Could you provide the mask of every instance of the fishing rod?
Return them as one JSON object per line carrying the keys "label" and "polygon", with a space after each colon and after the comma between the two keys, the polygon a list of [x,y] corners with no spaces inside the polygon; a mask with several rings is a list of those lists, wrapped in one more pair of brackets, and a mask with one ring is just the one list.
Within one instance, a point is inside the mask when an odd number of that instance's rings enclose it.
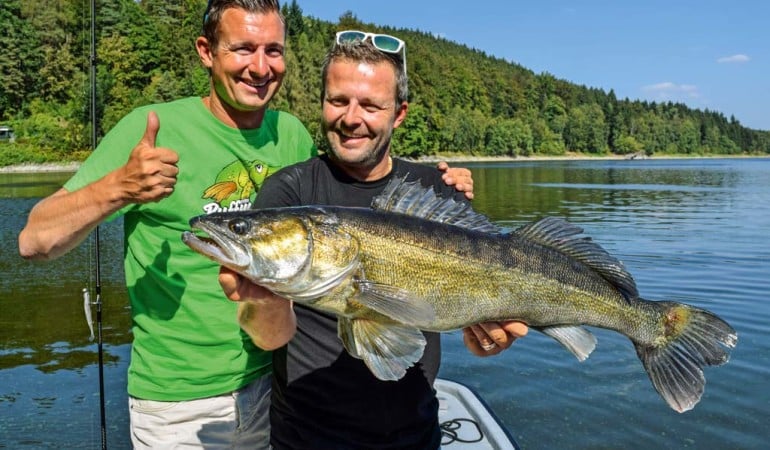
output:
{"label": "fishing rod", "polygon": [[[94,336],[91,315],[91,305],[96,306],[97,342],[100,410],[100,424],[101,446],[103,450],[107,449],[105,402],[103,349],[102,322],[102,300],[100,250],[100,227],[97,225],[94,231],[94,245],[93,249],[94,259],[94,283],[95,301],[91,303],[88,289],[83,289],[85,313],[91,333],[91,340]],[[90,0],[90,108],[91,130],[91,147],[92,151],[96,149],[98,124],[97,111],[97,88],[96,84],[97,64],[96,39],[96,0]]]}

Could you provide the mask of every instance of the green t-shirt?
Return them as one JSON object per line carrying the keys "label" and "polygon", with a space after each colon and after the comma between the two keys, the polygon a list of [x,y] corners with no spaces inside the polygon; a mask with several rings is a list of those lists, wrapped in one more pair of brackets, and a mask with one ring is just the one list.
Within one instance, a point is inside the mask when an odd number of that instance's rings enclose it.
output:
{"label": "green t-shirt", "polygon": [[271,370],[271,354],[257,348],[239,327],[236,317],[237,304],[226,299],[217,280],[219,265],[188,248],[181,240],[181,233],[189,229],[189,218],[215,211],[249,209],[264,178],[282,167],[305,160],[317,153],[311,137],[299,120],[290,114],[268,110],[260,129],[238,130],[224,125],[207,110],[200,98],[194,97],[163,104],[141,107],[127,115],[106,135],[96,150],[64,186],[69,191],[74,191],[102,177],[125,163],[131,151],[145,133],[147,113],[152,110],[158,114],[160,125],[156,145],[172,149],[179,154],[179,174],[173,194],[157,203],[129,205],[114,216],[124,215],[126,285],[130,299],[134,338],[128,377],[128,393],[139,398],[164,401],[182,401],[217,395],[235,390]]}

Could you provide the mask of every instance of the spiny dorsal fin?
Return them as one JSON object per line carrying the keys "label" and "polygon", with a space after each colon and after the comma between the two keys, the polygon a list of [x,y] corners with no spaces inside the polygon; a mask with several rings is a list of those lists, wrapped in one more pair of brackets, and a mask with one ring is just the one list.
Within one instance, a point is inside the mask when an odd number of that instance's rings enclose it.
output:
{"label": "spiny dorsal fin", "polygon": [[638,297],[638,291],[634,280],[623,264],[587,236],[582,235],[583,229],[558,217],[546,217],[538,221],[522,226],[513,233],[546,246],[553,248],[582,262],[598,272],[602,277],[614,285],[626,299],[634,299]]}
{"label": "spiny dorsal fin", "polygon": [[406,175],[402,177],[393,177],[386,186],[382,193],[373,199],[371,207],[377,210],[402,214],[482,232],[498,234],[502,232],[501,228],[494,224],[485,216],[475,212],[468,203],[458,202],[451,198],[439,198],[431,188],[425,187],[417,181],[406,182]]}

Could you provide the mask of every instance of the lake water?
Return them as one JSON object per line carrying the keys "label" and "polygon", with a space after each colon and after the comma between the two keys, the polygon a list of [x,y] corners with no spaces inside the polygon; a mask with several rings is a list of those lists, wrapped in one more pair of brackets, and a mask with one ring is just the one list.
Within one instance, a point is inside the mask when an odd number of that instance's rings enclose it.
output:
{"label": "lake water", "polygon": [[[598,349],[583,364],[549,338],[533,331],[504,354],[491,358],[475,358],[462,346],[460,332],[445,334],[441,376],[466,383],[481,393],[524,449],[761,449],[770,441],[770,344],[766,333],[770,322],[770,159],[652,160],[634,161],[568,161],[473,164],[476,193],[475,208],[508,228],[548,215],[562,216],[584,228],[587,234],[626,264],[645,299],[681,301],[716,312],[736,329],[740,338],[728,365],[706,369],[706,392],[695,409],[682,415],[671,410],[652,388],[629,340],[619,334],[594,328]],[[59,187],[68,174],[0,174],[0,375],[0,448],[100,448],[100,427],[97,355],[83,316],[81,289],[93,283],[93,240],[55,262],[27,263],[17,256],[17,236],[33,203]],[[125,379],[131,334],[121,263],[121,222],[101,226],[101,260],[104,308],[105,372],[109,448],[128,448]]]}

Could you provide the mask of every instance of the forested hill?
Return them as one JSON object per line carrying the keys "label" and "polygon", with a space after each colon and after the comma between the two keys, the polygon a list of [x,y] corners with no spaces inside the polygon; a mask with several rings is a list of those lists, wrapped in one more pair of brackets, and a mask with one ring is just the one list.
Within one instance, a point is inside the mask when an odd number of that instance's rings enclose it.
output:
{"label": "forested hill", "polygon": [[[406,40],[410,90],[409,116],[393,139],[396,154],[415,156],[452,152],[480,155],[556,155],[571,151],[597,155],[613,153],[682,154],[770,154],[770,132],[744,128],[737,119],[715,111],[690,109],[683,104],[617,99],[614,92],[574,84],[547,73],[537,74],[517,64],[423,32],[359,22],[353,13],[344,13],[336,24],[305,16],[296,1],[283,4],[289,30],[286,58],[288,70],[282,89],[272,106],[295,113],[311,130],[320,146],[325,142],[319,131],[320,105],[320,64],[337,30],[351,28],[393,34]],[[0,0],[0,124],[13,126],[17,137],[15,144],[1,143],[0,165],[28,160],[77,159],[87,154],[90,132],[89,109],[90,2],[81,0]],[[193,95],[205,95],[209,80],[195,53],[193,43],[199,32],[206,0],[101,0],[97,1],[97,83],[100,136],[135,106]]]}

